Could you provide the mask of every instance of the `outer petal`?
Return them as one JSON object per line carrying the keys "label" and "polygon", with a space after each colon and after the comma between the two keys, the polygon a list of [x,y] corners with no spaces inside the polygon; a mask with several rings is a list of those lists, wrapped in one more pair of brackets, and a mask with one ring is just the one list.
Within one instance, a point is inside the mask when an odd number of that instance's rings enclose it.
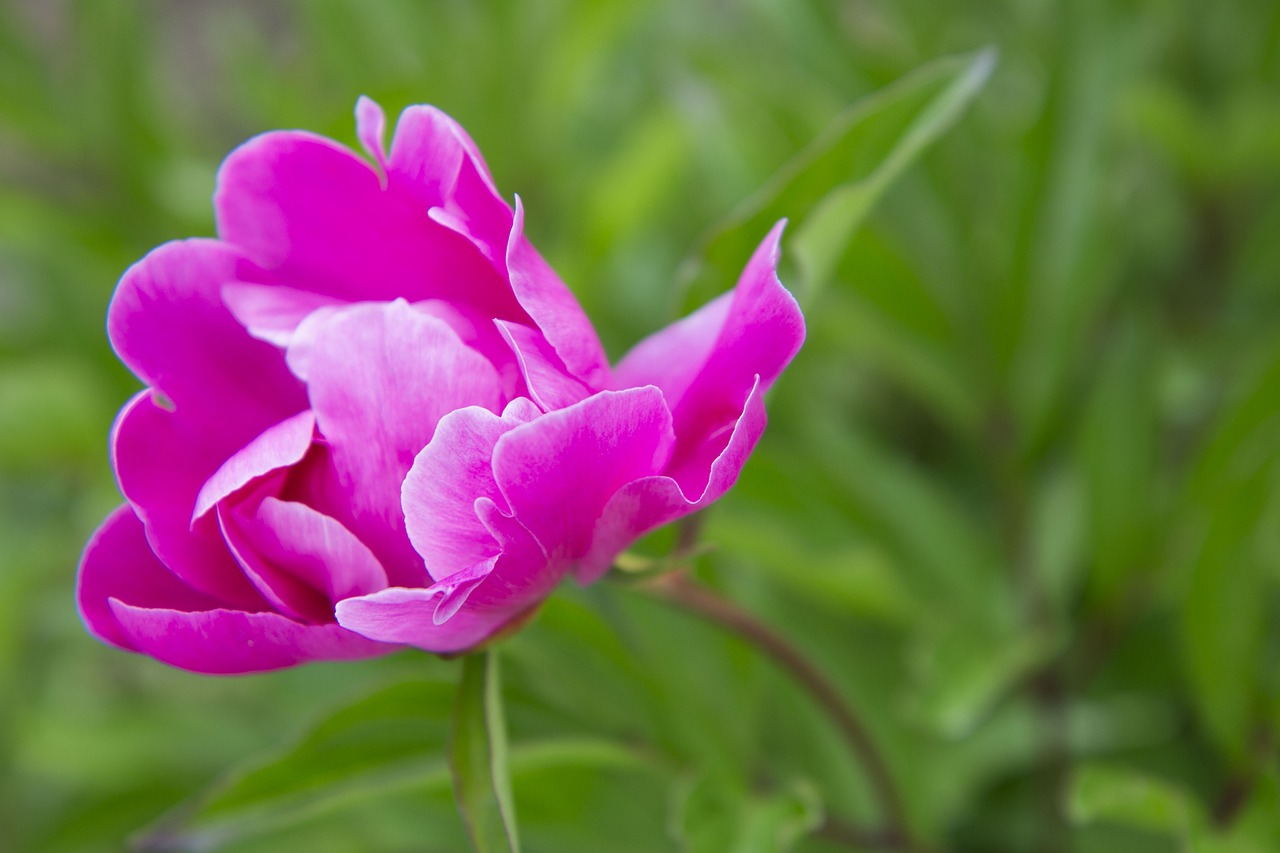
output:
{"label": "outer petal", "polygon": [[493,455],[494,477],[513,514],[536,538],[554,561],[573,561],[587,555],[595,522],[614,493],[628,482],[663,471],[674,441],[671,426],[671,417],[659,390],[652,386],[618,392],[602,392],[568,408],[553,412],[509,432],[498,440]]}
{"label": "outer petal", "polygon": [[331,507],[319,503],[374,549],[395,583],[421,583],[421,561],[405,535],[400,489],[417,453],[429,443],[439,420],[448,413],[474,404],[494,411],[500,407],[500,379],[491,362],[465,345],[445,322],[422,313],[400,300],[386,305],[358,305],[333,314],[316,332],[307,356],[308,388],[320,431],[330,445],[337,485],[344,495],[349,519]]}
{"label": "outer petal", "polygon": [[292,288],[313,291],[345,301],[437,298],[473,305],[485,315],[520,320],[526,319],[503,277],[467,239],[431,221],[417,199],[391,180],[385,190],[376,171],[351,151],[323,137],[297,131],[267,133],[245,143],[228,157],[220,170],[214,199],[220,236]]}
{"label": "outer petal", "polygon": [[500,437],[512,429],[537,417],[540,413],[529,400],[521,398],[508,405],[501,418],[478,406],[455,411],[442,418],[430,443],[418,455],[402,486],[402,503],[409,537],[433,578],[441,580],[493,557],[499,546],[476,513],[475,502],[481,497],[503,502],[492,472],[493,449]]}
{"label": "outer petal", "polygon": [[764,430],[766,422],[762,384],[757,380],[723,450],[711,464],[705,487],[700,494],[687,496],[676,479],[664,475],[639,478],[619,489],[610,499],[594,528],[589,553],[579,564],[576,577],[582,584],[593,582],[606,572],[618,554],[633,541],[649,531],[706,506],[718,499],[735,483],[742,468]]}
{"label": "outer petal", "polygon": [[287,370],[276,349],[249,336],[222,304],[221,291],[225,283],[262,273],[228,246],[211,240],[191,240],[162,244],[125,272],[114,294],[108,314],[108,332],[117,354],[143,380],[171,399],[176,414],[190,425],[187,429],[204,428],[204,441],[226,454],[238,448],[269,425],[306,407],[301,385]]}
{"label": "outer petal", "polygon": [[154,555],[146,539],[142,522],[127,504],[113,511],[89,540],[82,557],[78,571],[76,596],[79,613],[86,626],[99,639],[125,649],[136,650],[110,610],[109,599],[115,598],[129,601],[145,607],[170,608],[180,610],[207,610],[222,606],[222,602],[191,589],[166,569]]}
{"label": "outer petal", "polygon": [[134,606],[113,598],[109,605],[132,649],[175,667],[206,674],[239,674],[277,669],[317,660],[349,660],[374,656],[394,651],[394,647],[371,641],[331,623],[323,625],[306,625],[275,613],[247,613],[242,611],[218,610],[195,612]]}
{"label": "outer petal", "polygon": [[[369,596],[344,600],[336,607],[339,624],[370,638],[412,645],[437,653],[452,654],[473,648],[529,615],[562,578],[563,568],[550,563],[541,547],[519,522],[500,513],[492,501],[480,499],[480,512],[494,539],[500,543],[501,554],[426,589],[394,588]],[[454,598],[460,592],[465,597],[461,602]]]}
{"label": "outer petal", "polygon": [[727,306],[719,300],[638,345],[618,366],[615,383],[620,387],[653,383],[664,390],[672,407],[677,444],[670,472],[688,493],[700,493],[706,486],[710,462],[718,457],[758,375],[762,389],[766,391],[798,351],[804,339],[804,320],[794,299],[777,278],[776,268],[783,225],[780,221],[763,241],[744,271]]}
{"label": "outer petal", "polygon": [[248,582],[228,552],[215,521],[208,517],[192,520],[193,510],[198,492],[225,457],[206,435],[209,425],[194,424],[157,404],[152,393],[145,391],[134,397],[122,410],[114,426],[111,439],[112,463],[121,490],[145,525],[148,540],[157,558],[185,583],[234,607],[251,610],[263,609],[266,603]]}

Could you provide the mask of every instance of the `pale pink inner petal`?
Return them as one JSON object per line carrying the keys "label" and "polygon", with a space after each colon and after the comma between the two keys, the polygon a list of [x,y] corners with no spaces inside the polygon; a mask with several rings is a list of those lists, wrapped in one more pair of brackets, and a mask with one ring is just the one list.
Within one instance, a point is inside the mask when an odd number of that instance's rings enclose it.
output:
{"label": "pale pink inner petal", "polygon": [[316,330],[310,345],[307,385],[319,431],[330,448],[333,477],[322,489],[331,497],[341,496],[345,510],[307,500],[337,518],[373,549],[395,583],[417,585],[427,580],[421,560],[407,539],[400,496],[401,485],[418,452],[428,445],[442,416],[472,405],[495,411],[501,406],[501,381],[491,362],[464,344],[447,324],[400,301],[378,305],[355,305],[332,314]]}
{"label": "pale pink inner petal", "polygon": [[408,535],[433,578],[440,580],[490,557],[496,552],[497,544],[475,512],[474,503],[480,497],[502,500],[492,469],[493,447],[503,434],[541,414],[529,400],[521,398],[508,405],[501,418],[477,406],[459,410],[442,418],[431,441],[418,455],[403,484],[402,503]]}

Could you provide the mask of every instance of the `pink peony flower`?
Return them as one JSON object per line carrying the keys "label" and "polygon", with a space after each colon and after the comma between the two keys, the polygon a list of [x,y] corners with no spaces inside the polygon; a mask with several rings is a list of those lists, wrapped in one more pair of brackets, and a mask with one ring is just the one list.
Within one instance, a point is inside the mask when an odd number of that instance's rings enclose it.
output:
{"label": "pink peony flower", "polygon": [[326,138],[299,131],[265,133],[235,150],[220,168],[214,200],[219,238],[169,242],[126,271],[111,302],[107,328],[116,353],[149,386],[123,407],[111,435],[112,463],[126,503],[109,516],[87,545],[79,570],[77,601],[88,630],[106,642],[195,672],[236,673],[380,654],[406,644],[439,653],[463,652],[520,623],[567,574],[589,584],[639,535],[712,503],[732,485],[765,426],[763,394],[797,352],[805,335],[801,313],[775,273],[781,223],[765,238],[734,291],[642,342],[611,370],[592,326],[566,287],[523,236],[523,211],[502,201],[476,146],[456,123],[435,108],[415,105],[401,115],[389,154],[382,146],[384,114],[365,98],[356,105],[358,136],[374,164]]}

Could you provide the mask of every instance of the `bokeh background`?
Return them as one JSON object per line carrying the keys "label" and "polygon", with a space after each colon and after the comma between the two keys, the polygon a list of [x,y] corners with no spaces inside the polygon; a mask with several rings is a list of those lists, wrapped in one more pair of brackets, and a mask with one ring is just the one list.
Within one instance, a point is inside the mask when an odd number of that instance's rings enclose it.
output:
{"label": "bokeh background", "polygon": [[[306,127],[354,145],[352,106],[363,92],[389,109],[430,101],[454,115],[477,139],[503,191],[523,196],[532,238],[581,299],[614,357],[704,295],[681,284],[705,237],[857,101],[937,57],[995,46],[999,65],[968,113],[893,184],[838,260],[831,282],[808,302],[809,342],[772,397],[770,429],[735,491],[708,515],[696,573],[788,635],[831,674],[886,751],[918,832],[941,850],[1280,850],[1280,57],[1280,6],[1266,0],[1201,5],[1190,0],[668,0],[453,2],[0,1],[0,850],[106,851],[221,778],[225,788],[150,834],[152,849],[466,850],[439,764],[454,665],[419,653],[242,678],[200,678],[98,645],[79,626],[71,593],[81,544],[117,498],[104,446],[113,413],[139,385],[113,358],[102,328],[107,301],[123,268],[160,241],[213,232],[210,198],[218,161],[248,135],[278,127]],[[841,826],[879,824],[865,777],[803,693],[740,641],[610,581],[588,590],[566,588],[504,652],[516,787],[526,849],[537,851],[858,850]],[[801,221],[831,188],[870,173],[882,148],[872,134],[787,197]],[[763,230],[728,228],[717,250],[740,266]]]}

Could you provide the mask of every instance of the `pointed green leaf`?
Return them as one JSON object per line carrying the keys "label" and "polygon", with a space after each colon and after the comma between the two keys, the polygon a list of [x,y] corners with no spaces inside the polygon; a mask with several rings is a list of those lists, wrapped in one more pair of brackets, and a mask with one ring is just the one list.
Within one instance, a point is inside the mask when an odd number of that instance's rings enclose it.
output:
{"label": "pointed green leaf", "polygon": [[775,221],[788,216],[794,222],[795,261],[801,272],[802,299],[809,300],[823,287],[853,233],[892,182],[934,141],[957,121],[987,80],[995,64],[995,52],[989,48],[973,55],[942,58],[860,101],[834,120],[823,134],[775,174],[769,182],[705,237],[693,259],[685,265],[684,281],[706,278],[717,293],[733,283],[752,244],[761,239]]}

